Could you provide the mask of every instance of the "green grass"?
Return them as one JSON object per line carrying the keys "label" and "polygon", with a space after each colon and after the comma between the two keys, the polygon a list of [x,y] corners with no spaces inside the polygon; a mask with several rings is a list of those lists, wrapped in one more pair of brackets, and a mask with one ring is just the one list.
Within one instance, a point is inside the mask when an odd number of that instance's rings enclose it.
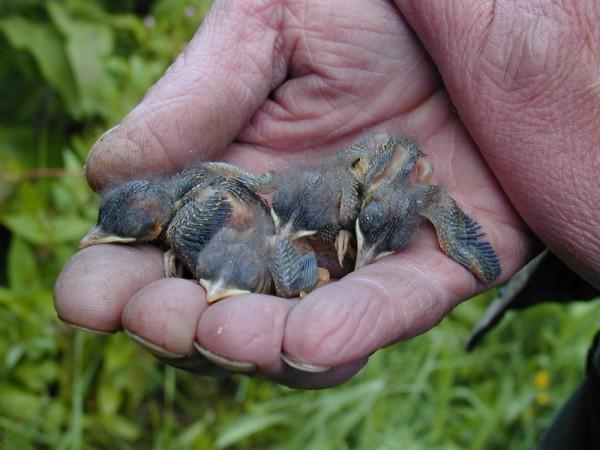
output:
{"label": "green grass", "polygon": [[[600,313],[600,302],[578,303],[569,306],[547,305],[509,316],[474,353],[466,354],[463,349],[469,330],[486,305],[484,297],[464,303],[437,327],[424,335],[376,353],[358,376],[340,387],[321,391],[296,391],[261,380],[244,378],[218,379],[198,377],[160,365],[122,334],[104,337],[69,330],[55,320],[49,296],[26,295],[9,300],[2,290],[0,359],[3,363],[0,379],[0,432],[2,449],[50,448],[55,449],[194,449],[203,448],[314,450],[339,449],[480,449],[533,448],[556,411],[581,379],[585,354]],[[550,375],[549,386],[536,385],[535,378],[540,371]]]}
{"label": "green grass", "polygon": [[[464,303],[430,333],[376,353],[360,374],[343,386],[323,391],[294,391],[267,381],[239,377],[220,379],[197,377],[159,364],[124,335],[100,336],[75,332],[57,321],[52,302],[52,285],[63,264],[76,250],[78,240],[95,220],[97,202],[81,174],[82,163],[94,140],[135,105],[152,82],[156,80],[194,32],[210,3],[206,0],[98,1],[8,0],[0,3],[0,262],[0,450],[167,449],[337,449],[481,449],[532,448],[558,408],[581,379],[585,353],[598,323],[600,301],[563,307],[551,304],[509,316],[474,353],[466,354],[463,349],[469,330],[485,310],[486,296]],[[549,374],[550,384],[539,381]]]}

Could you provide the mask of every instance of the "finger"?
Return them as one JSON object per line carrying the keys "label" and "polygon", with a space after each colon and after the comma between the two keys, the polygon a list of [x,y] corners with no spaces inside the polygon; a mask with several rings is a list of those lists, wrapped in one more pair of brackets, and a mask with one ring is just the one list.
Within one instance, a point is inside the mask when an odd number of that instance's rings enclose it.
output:
{"label": "finger", "polygon": [[598,185],[600,132],[597,123],[598,86],[600,29],[593,25],[599,17],[591,2],[464,1],[446,2],[396,0],[397,4],[423,42],[436,63],[460,115],[510,199],[523,218],[548,247],[588,280],[600,287],[600,214],[597,206],[600,202]]}
{"label": "finger", "polygon": [[203,313],[198,324],[196,335],[196,339],[199,344],[213,353],[235,361],[253,363],[268,375],[282,372],[281,347],[286,319],[293,306],[293,302],[275,297],[263,295],[243,295],[230,298],[224,301],[214,304]]}
{"label": "finger", "polygon": [[124,308],[122,316],[122,323],[125,330],[136,340],[159,356],[166,358],[179,358],[196,353],[193,344],[195,337],[197,325],[202,313],[207,307],[205,292],[194,280],[174,279],[161,279],[147,285],[134,295]]}
{"label": "finger", "polygon": [[59,318],[67,323],[93,331],[104,332],[112,332],[121,329],[121,314],[126,303],[142,287],[164,276],[164,271],[160,249],[150,246],[122,246],[106,244],[87,248],[77,253],[68,261],[55,283],[54,292],[55,307]]}
{"label": "finger", "polygon": [[339,384],[349,379],[359,371],[367,361],[366,357],[360,358],[335,368],[327,368],[319,373],[310,373],[287,365],[282,359],[281,348],[287,316],[298,305],[298,301],[263,295],[242,295],[214,304],[203,312],[198,325],[196,337],[197,345],[205,355],[222,367],[227,367],[234,371],[245,364],[253,367],[251,372],[272,379],[291,387],[317,389]]}
{"label": "finger", "polygon": [[[382,259],[347,276],[339,281],[320,288],[311,293],[295,308],[291,311],[287,321],[282,350],[297,360],[312,365],[335,366],[348,363],[366,356],[385,345],[417,335],[434,326],[460,301],[490,287],[479,284],[469,272],[442,253],[431,230],[425,229],[400,253]],[[500,245],[499,235],[491,232],[487,236],[495,247],[506,273],[512,273],[520,266],[525,255],[520,253],[519,248]]]}
{"label": "finger", "polygon": [[169,173],[214,156],[231,142],[273,88],[283,80],[286,70],[283,42],[278,32],[281,9],[279,2],[271,1],[264,2],[250,1],[239,2],[217,1],[214,5],[194,38],[165,74],[148,93],[141,103],[120,124],[103,135],[93,148],[86,165],[88,180],[93,187],[100,188],[108,184],[149,171],[155,173]]}

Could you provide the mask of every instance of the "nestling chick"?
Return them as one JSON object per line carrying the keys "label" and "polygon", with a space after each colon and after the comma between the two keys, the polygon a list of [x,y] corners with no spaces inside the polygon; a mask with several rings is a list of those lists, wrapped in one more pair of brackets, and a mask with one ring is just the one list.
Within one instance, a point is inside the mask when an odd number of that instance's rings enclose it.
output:
{"label": "nestling chick", "polygon": [[408,156],[402,164],[398,165],[389,179],[378,180],[366,194],[356,223],[357,249],[356,269],[403,248],[408,242],[423,220],[428,219],[435,228],[440,246],[444,253],[469,270],[483,283],[491,282],[500,275],[501,270],[499,261],[489,242],[481,239],[484,235],[480,231],[480,226],[460,209],[455,201],[438,186],[418,183],[430,176],[430,167],[424,163],[426,175],[420,174],[417,178],[417,184],[409,186],[408,177],[423,156],[414,145],[404,145]]}
{"label": "nestling chick", "polygon": [[205,288],[208,302],[211,303],[232,296],[247,293],[270,293],[272,289],[272,281],[268,266],[268,250],[265,244],[263,230],[258,229],[238,230],[227,227],[222,227],[198,254],[194,272],[199,283]]}
{"label": "nestling chick", "polygon": [[208,185],[200,184],[188,191],[180,201],[180,205],[166,230],[166,241],[177,257],[191,273],[195,274],[198,255],[217,233],[223,228],[242,231],[261,227],[265,222],[270,221],[270,217],[268,208],[264,201],[255,193],[239,182],[220,178],[216,182]]}
{"label": "nestling chick", "polygon": [[223,180],[236,182],[249,185],[264,184],[270,175],[256,175],[230,164],[218,162],[207,162],[196,168],[185,170],[168,179],[156,180],[136,180],[128,182],[102,193],[97,223],[80,242],[81,248],[100,243],[125,243],[154,241],[162,237],[163,232],[175,213],[185,202],[184,198],[190,190],[217,184]]}
{"label": "nestling chick", "polygon": [[315,288],[319,279],[319,271],[315,254],[302,238],[292,242],[274,233],[272,222],[263,221],[252,228],[242,230],[225,227],[221,228],[199,253],[195,269],[195,275],[207,292],[207,301],[211,303],[227,297],[244,293],[270,293],[274,291],[277,295],[288,298],[300,296]]}
{"label": "nestling chick", "polygon": [[364,187],[380,174],[391,160],[399,145],[385,133],[367,135],[348,148],[342,149],[319,166],[287,171],[273,175],[269,186],[275,191],[272,202],[272,210],[276,228],[292,237],[305,236],[313,236],[310,241],[316,241],[335,248],[340,266],[344,266],[344,257],[351,252],[352,231],[360,208]]}

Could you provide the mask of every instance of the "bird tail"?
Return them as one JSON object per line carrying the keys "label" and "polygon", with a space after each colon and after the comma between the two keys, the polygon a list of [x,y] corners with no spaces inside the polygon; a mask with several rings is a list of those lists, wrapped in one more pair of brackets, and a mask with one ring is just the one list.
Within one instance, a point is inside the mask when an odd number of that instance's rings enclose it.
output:
{"label": "bird tail", "polygon": [[498,258],[489,241],[483,239],[484,235],[479,224],[460,209],[455,200],[436,186],[432,186],[435,190],[430,192],[429,204],[424,207],[421,214],[430,220],[435,228],[440,246],[444,253],[469,270],[483,283],[489,283],[498,277],[501,273],[501,266]]}

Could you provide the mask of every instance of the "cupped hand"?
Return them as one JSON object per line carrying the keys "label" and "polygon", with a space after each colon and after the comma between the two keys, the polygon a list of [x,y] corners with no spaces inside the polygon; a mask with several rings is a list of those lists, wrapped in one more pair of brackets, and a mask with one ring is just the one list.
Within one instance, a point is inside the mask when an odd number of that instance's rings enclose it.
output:
{"label": "cupped hand", "polygon": [[[170,174],[206,159],[225,160],[258,172],[315,163],[368,131],[384,131],[416,139],[433,164],[435,182],[444,186],[470,216],[478,220],[502,263],[502,282],[524,264],[531,250],[532,239],[454,110],[433,63],[395,4],[383,1],[340,0],[256,1],[216,1],[194,39],[142,101],[119,125],[105,134],[94,147],[86,165],[89,182],[96,189],[145,174]],[[123,329],[167,363],[205,374],[215,364],[229,370],[257,373],[295,387],[322,387],[337,384],[353,376],[376,349],[425,331],[440,321],[457,303],[485,289],[472,275],[441,252],[432,229],[422,228],[406,249],[320,288],[298,302],[265,295],[241,295],[207,307],[204,290],[192,280],[164,279],[161,250],[151,246],[98,245],[82,250],[67,263],[55,286],[56,309],[62,321],[88,330],[111,332]]]}

